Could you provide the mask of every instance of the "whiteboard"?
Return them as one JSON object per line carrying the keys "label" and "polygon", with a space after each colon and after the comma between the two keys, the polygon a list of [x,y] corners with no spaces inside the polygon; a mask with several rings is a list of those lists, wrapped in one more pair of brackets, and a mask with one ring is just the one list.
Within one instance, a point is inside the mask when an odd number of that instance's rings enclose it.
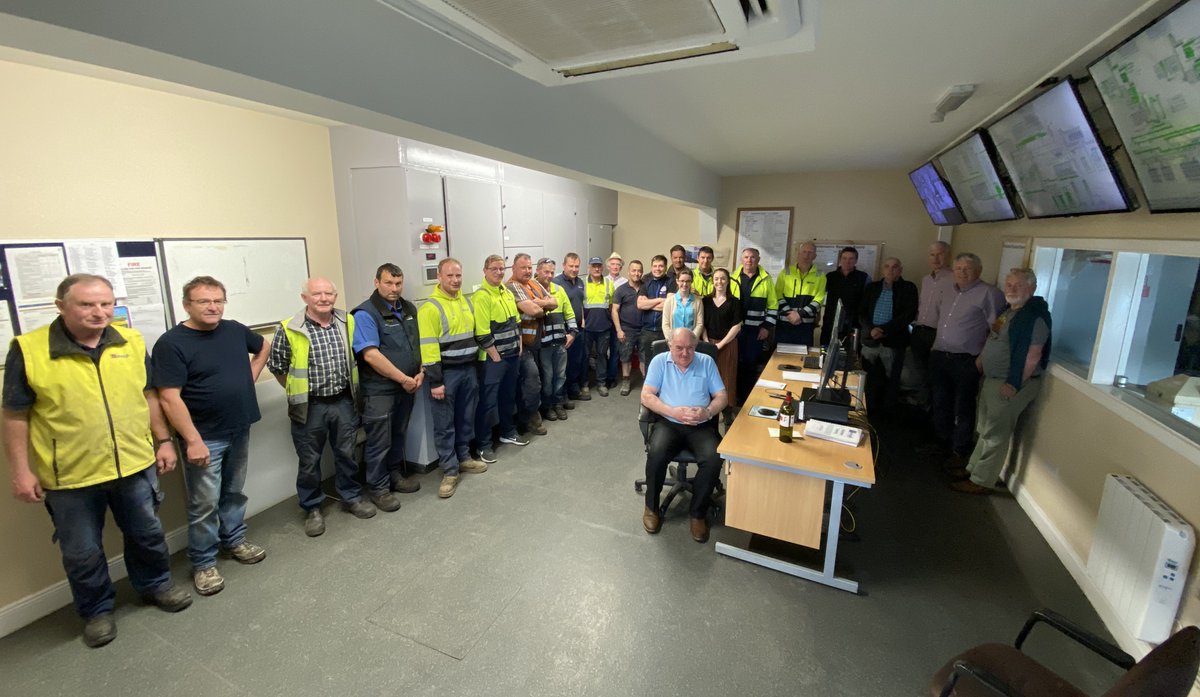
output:
{"label": "whiteboard", "polygon": [[773,276],[777,276],[786,266],[791,236],[793,208],[739,208],[737,234],[734,251],[735,257],[730,264],[740,264],[741,254],[746,247],[756,247],[760,253],[760,266]]}
{"label": "whiteboard", "polygon": [[160,259],[166,280],[173,325],[183,321],[187,315],[182,303],[182,288],[191,279],[200,275],[212,276],[226,286],[228,303],[224,318],[236,320],[251,327],[268,326],[294,314],[301,308],[300,292],[309,275],[306,242],[304,238],[251,238],[163,239],[156,239]]}
{"label": "whiteboard", "polygon": [[841,249],[848,246],[853,247],[858,251],[859,256],[856,268],[867,273],[872,280],[879,279],[879,265],[882,260],[883,242],[864,242],[819,240],[814,242],[817,248],[817,256],[814,265],[825,272],[830,272],[836,268]]}

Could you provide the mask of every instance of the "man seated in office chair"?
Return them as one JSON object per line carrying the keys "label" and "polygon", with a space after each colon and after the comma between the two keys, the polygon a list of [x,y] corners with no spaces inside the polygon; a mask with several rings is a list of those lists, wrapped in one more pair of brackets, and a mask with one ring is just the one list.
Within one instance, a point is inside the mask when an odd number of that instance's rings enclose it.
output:
{"label": "man seated in office chair", "polygon": [[653,430],[647,449],[646,474],[647,485],[643,525],[648,534],[656,534],[663,524],[659,511],[659,499],[669,463],[685,448],[696,455],[698,470],[693,480],[693,494],[690,507],[690,533],[697,542],[707,542],[709,534],[707,515],[712,493],[720,475],[721,459],[716,450],[720,439],[713,419],[722,412],[728,402],[726,390],[713,359],[706,355],[696,353],[698,339],[690,329],[682,327],[673,331],[669,339],[669,353],[661,353],[650,361],[641,394],[641,404],[663,418]]}

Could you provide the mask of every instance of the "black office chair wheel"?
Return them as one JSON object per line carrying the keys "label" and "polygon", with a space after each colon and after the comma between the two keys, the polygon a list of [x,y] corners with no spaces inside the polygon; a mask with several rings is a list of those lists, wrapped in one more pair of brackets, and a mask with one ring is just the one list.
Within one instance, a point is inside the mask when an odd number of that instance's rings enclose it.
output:
{"label": "black office chair wheel", "polygon": [[634,488],[636,493],[643,493],[644,485],[643,487],[643,482],[639,480],[634,482]]}

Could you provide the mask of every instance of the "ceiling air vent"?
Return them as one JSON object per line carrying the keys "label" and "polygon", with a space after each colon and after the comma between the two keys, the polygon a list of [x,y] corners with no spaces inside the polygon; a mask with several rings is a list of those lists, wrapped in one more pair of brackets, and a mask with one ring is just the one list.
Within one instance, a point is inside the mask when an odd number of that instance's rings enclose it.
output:
{"label": "ceiling air vent", "polygon": [[383,4],[424,25],[533,80],[550,85],[722,61],[812,50],[816,42],[812,19],[817,0],[788,0],[377,0]]}

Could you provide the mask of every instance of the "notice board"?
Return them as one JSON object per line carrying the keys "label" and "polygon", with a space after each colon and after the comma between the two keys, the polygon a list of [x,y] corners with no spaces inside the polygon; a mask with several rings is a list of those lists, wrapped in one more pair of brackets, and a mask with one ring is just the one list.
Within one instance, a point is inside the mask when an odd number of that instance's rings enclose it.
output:
{"label": "notice board", "polygon": [[251,327],[264,328],[294,314],[302,307],[301,290],[309,275],[306,242],[304,238],[226,238],[190,239],[176,238],[156,240],[168,291],[172,322],[177,323],[187,317],[182,304],[182,288],[192,278],[203,275],[211,276],[226,286],[228,303],[224,316]]}

